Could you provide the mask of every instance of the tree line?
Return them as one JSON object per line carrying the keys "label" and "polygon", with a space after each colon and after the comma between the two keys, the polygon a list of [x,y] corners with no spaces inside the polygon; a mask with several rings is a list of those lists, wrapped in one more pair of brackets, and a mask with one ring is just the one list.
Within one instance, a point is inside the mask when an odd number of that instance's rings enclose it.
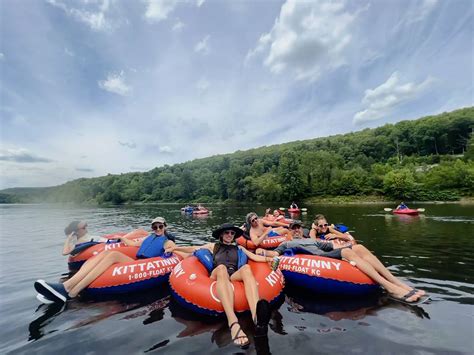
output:
{"label": "tree line", "polygon": [[395,199],[418,200],[456,200],[463,196],[473,196],[474,176],[474,106],[412,121],[404,121],[379,127],[346,134],[269,146],[196,160],[170,166],[158,167],[143,173],[131,173],[76,180],[51,188],[7,189],[0,192],[0,202],[77,202],[81,203],[118,204],[132,202],[150,202],[279,201],[300,200],[311,197],[378,195]]}

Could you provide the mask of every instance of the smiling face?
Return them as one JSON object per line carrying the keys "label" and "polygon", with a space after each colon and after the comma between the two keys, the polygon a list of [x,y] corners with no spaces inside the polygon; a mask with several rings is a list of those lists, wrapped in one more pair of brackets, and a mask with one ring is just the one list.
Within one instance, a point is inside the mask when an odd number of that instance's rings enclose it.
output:
{"label": "smiling face", "polygon": [[224,244],[231,244],[234,240],[236,233],[234,230],[226,230],[221,233],[221,239]]}
{"label": "smiling face", "polygon": [[156,233],[154,234],[160,235],[164,234],[164,233],[166,229],[166,225],[163,223],[156,222],[158,223],[153,223],[152,228],[152,230]]}
{"label": "smiling face", "polygon": [[328,230],[328,225],[329,227],[327,220],[324,218],[320,219],[317,219],[319,220],[315,221],[317,231],[321,233],[326,233]]}
{"label": "smiling face", "polygon": [[303,230],[302,226],[298,225],[296,225],[291,228],[293,235],[294,238],[302,238],[303,236]]}

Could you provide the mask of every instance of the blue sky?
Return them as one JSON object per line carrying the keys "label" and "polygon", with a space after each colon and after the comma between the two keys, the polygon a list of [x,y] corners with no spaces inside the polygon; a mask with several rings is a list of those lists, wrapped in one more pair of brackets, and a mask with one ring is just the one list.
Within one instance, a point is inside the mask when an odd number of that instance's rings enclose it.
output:
{"label": "blue sky", "polygon": [[0,135],[0,188],[57,185],[76,178],[148,170],[155,167],[238,150],[353,131],[473,105],[473,2],[468,0],[332,1],[151,0],[135,1],[103,0],[4,0],[0,2],[1,30],[0,55]]}

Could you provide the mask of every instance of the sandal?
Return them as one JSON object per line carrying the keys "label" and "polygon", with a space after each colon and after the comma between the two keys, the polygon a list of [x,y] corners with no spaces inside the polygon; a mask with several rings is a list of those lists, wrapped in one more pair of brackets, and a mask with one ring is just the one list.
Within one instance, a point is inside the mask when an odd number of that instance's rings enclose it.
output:
{"label": "sandal", "polygon": [[[233,322],[233,323],[229,325],[229,328],[232,332],[232,328],[234,325],[238,325],[239,326],[238,331],[237,331],[235,336],[231,338],[233,339],[232,340],[236,346],[240,347],[241,349],[245,349],[249,346],[250,342],[247,336],[245,335],[243,335],[239,336],[240,333],[243,333],[240,326],[238,322]],[[235,343],[236,339],[247,338],[247,340],[246,342],[241,344]]]}

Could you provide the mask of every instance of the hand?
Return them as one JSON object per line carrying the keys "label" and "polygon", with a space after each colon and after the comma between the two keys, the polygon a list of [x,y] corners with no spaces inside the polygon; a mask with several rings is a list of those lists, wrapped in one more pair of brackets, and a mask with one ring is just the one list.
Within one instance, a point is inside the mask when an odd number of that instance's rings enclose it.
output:
{"label": "hand", "polygon": [[67,238],[71,239],[75,237],[76,233],[75,232],[71,232],[67,237]]}
{"label": "hand", "polygon": [[317,226],[313,223],[312,222],[311,229],[316,229]]}
{"label": "hand", "polygon": [[265,254],[265,250],[261,248],[258,248],[255,253],[257,254],[255,255],[260,255],[264,256]]}
{"label": "hand", "polygon": [[176,248],[175,246],[172,246],[165,248],[165,253],[172,253]]}

